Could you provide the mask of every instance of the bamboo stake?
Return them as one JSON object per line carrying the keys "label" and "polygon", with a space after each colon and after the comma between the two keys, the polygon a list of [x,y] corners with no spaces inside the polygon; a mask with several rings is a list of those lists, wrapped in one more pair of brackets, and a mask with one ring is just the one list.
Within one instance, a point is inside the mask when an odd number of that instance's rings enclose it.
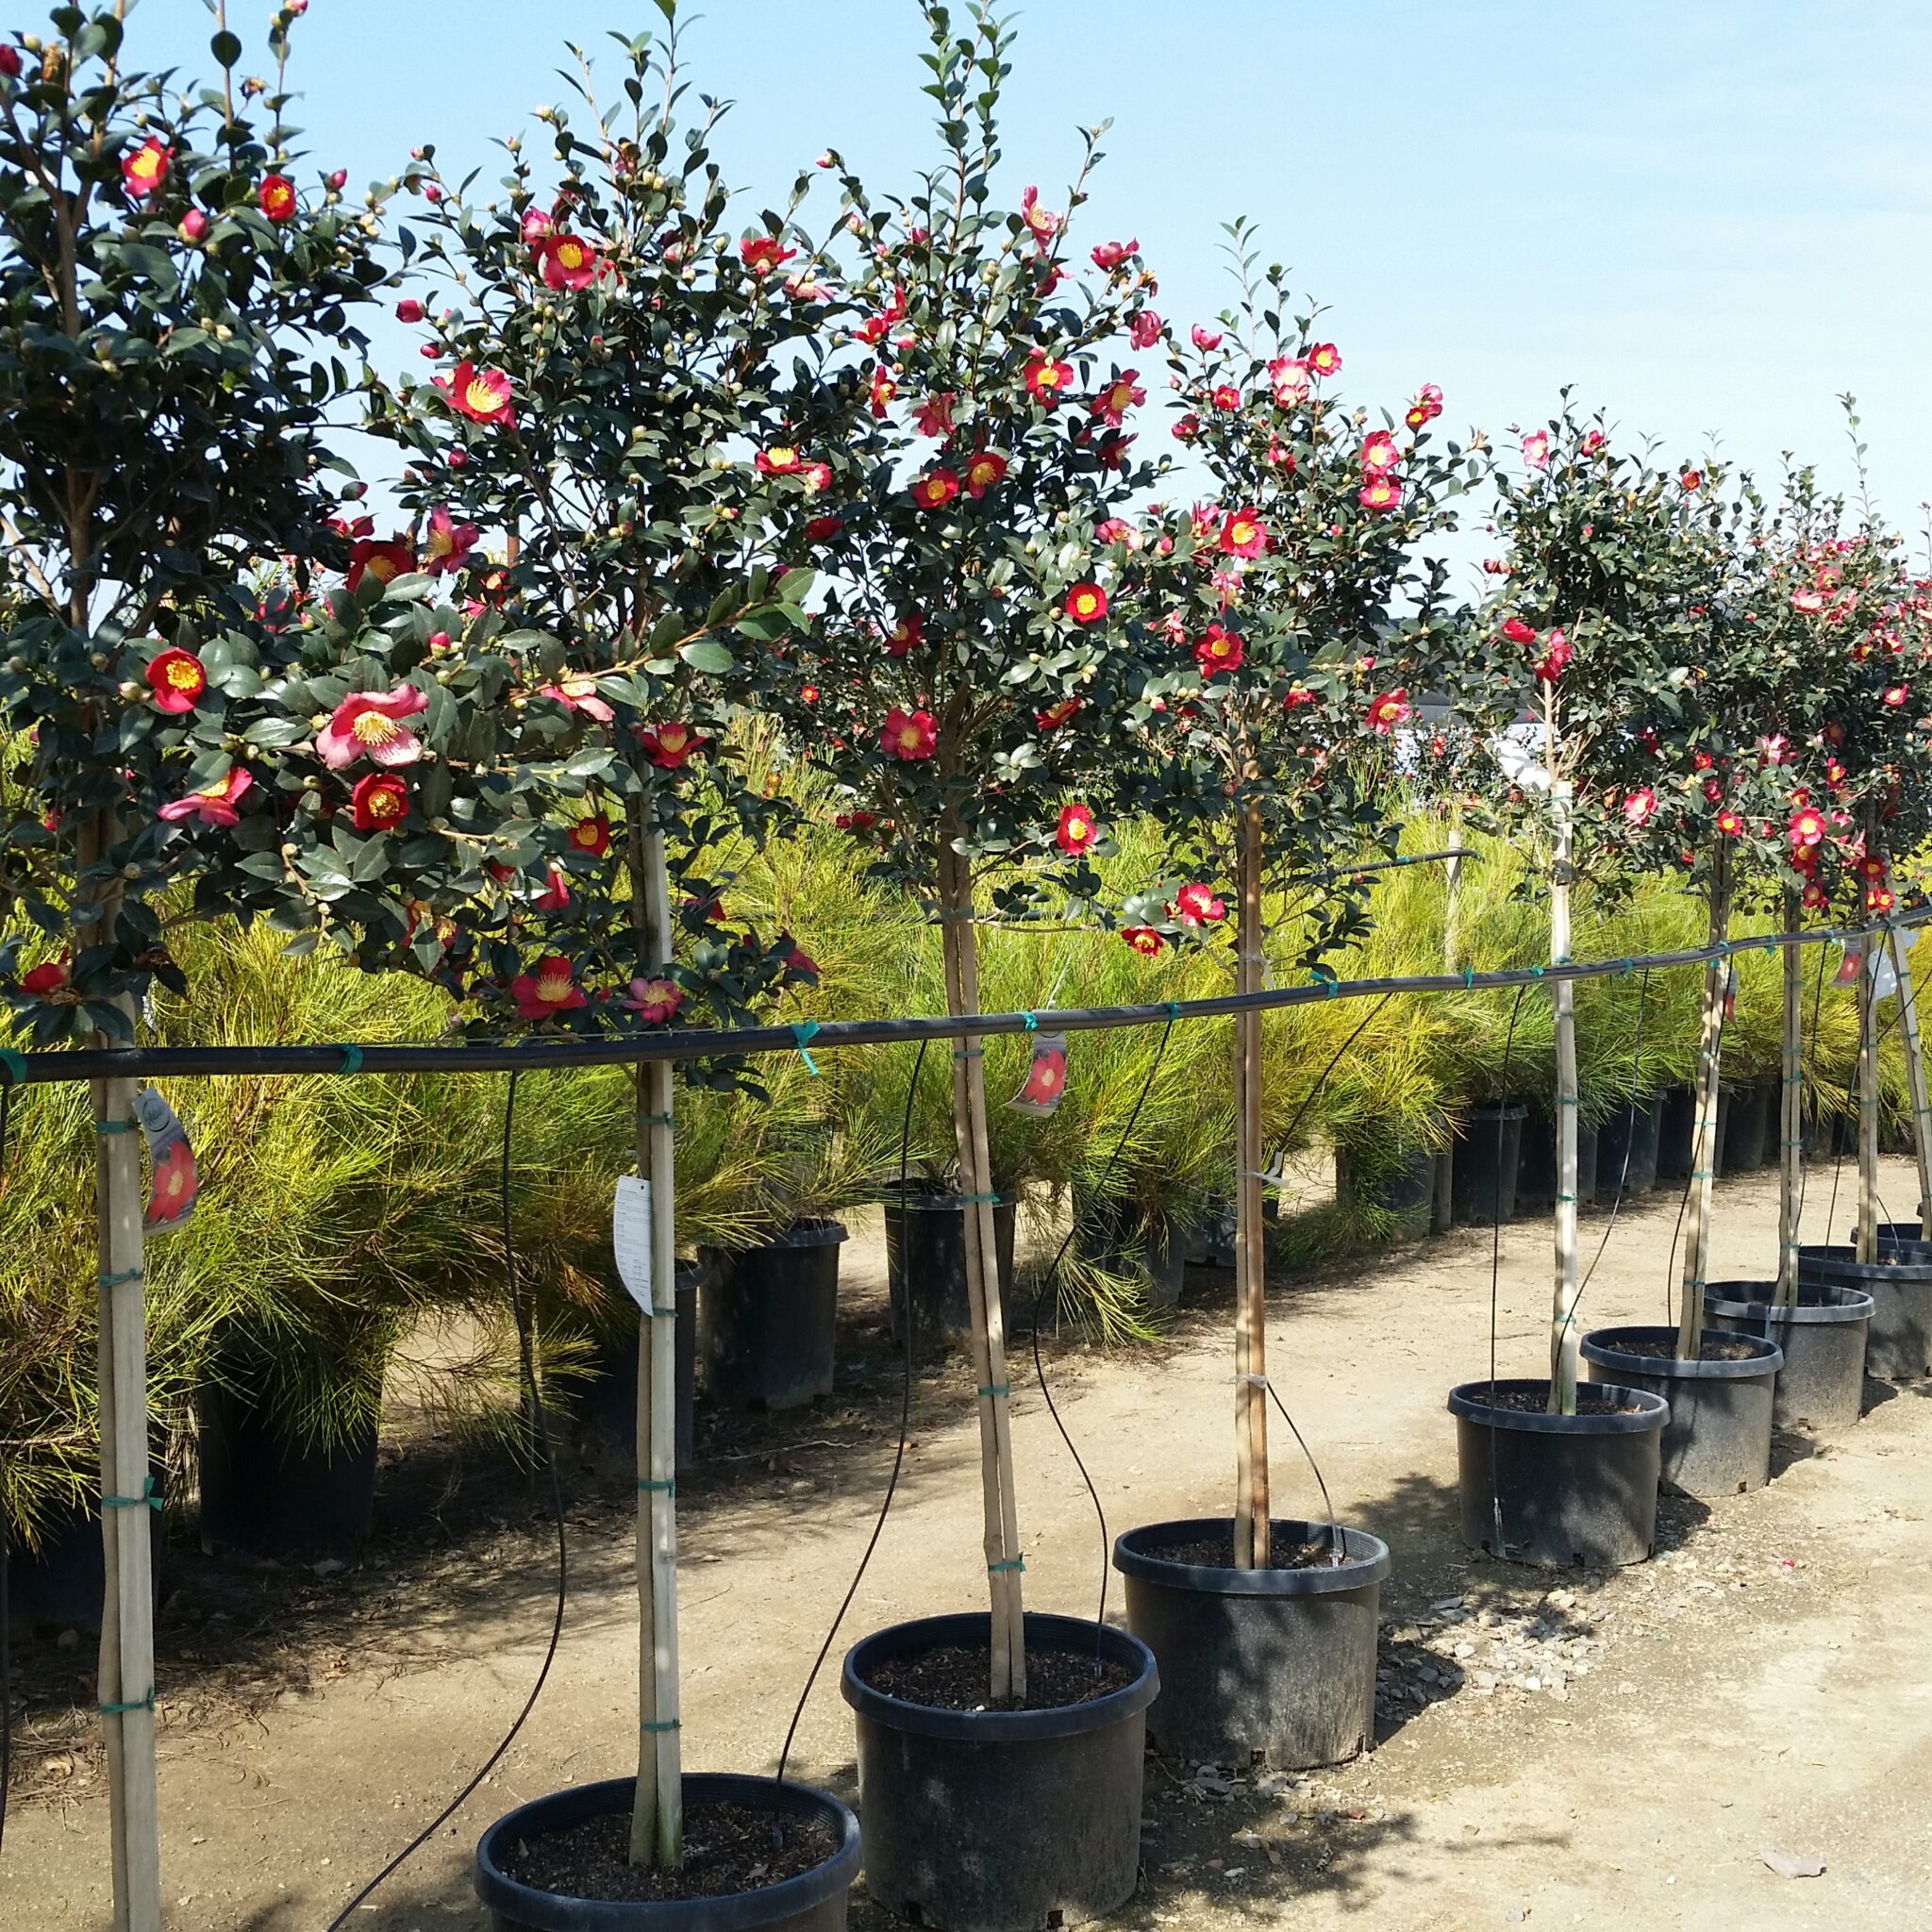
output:
{"label": "bamboo stake", "polygon": [[[1700,1358],[1704,1323],[1704,1293],[1708,1255],[1715,1172],[1718,1157],[1717,1134],[1721,1043],[1729,961],[1723,956],[1710,959],[1706,966],[1696,1089],[1697,1116],[1692,1153],[1692,1186],[1694,1204],[1687,1237],[1681,1285],[1677,1358],[1687,1361]],[[1731,887],[1728,850],[1722,842],[1715,848],[1709,891],[1709,945],[1720,946],[1727,936]]]}
{"label": "bamboo stake", "polygon": [[[1803,998],[1802,957],[1797,946],[1788,944],[1782,949],[1783,1030],[1780,1129],[1779,1259],[1775,1306],[1796,1307],[1798,1275],[1799,1208],[1803,1186],[1803,1121],[1804,1077],[1802,1059]],[[1790,888],[1784,892],[1783,924],[1786,931],[1795,931],[1803,910],[1799,893]]]}
{"label": "bamboo stake", "polygon": [[[964,1219],[968,1291],[980,1435],[985,1557],[989,1578],[991,1651],[991,1695],[994,1703],[1024,1699],[1026,1679],[1022,1573],[1010,1431],[1010,1401],[995,1233],[981,1036],[965,1035],[954,1055],[955,1126],[960,1186],[968,1207]],[[977,1011],[978,981],[970,867],[947,846],[941,854],[941,891],[949,1012],[957,1016]]]}
{"label": "bamboo stake", "polygon": [[[1445,976],[1457,971],[1460,949],[1462,860],[1453,857],[1445,864],[1445,897],[1441,968]],[[1453,1141],[1436,1155],[1432,1169],[1433,1193],[1430,1232],[1446,1233],[1453,1224]],[[1461,853],[1465,843],[1461,808],[1453,808],[1444,845],[1453,853]]]}
{"label": "bamboo stake", "polygon": [[1922,1038],[1916,1012],[1916,994],[1909,965],[1910,948],[1897,925],[1889,925],[1889,938],[1897,981],[1900,1022],[1913,1118],[1913,1141],[1919,1176],[1921,1234],[1932,1240],[1932,1105],[1929,1100]]}
{"label": "bamboo stake", "polygon": [[1878,1100],[1877,1001],[1874,985],[1880,941],[1876,927],[1871,929],[1861,938],[1858,978],[1859,1191],[1856,1259],[1869,1265],[1877,1259],[1878,1192]]}
{"label": "bamboo stake", "polygon": [[[1580,1341],[1576,1310],[1580,1292],[1577,1241],[1578,1137],[1579,1089],[1574,986],[1560,978],[1553,985],[1556,1058],[1556,1131],[1555,1285],[1548,1408],[1552,1414],[1575,1415]],[[1569,964],[1572,938],[1572,782],[1556,776],[1559,754],[1554,688],[1545,684],[1545,763],[1551,774],[1556,827],[1551,883],[1550,951],[1553,965]]]}
{"label": "bamboo stake", "polygon": [[[675,1191],[672,1067],[669,1061],[652,1061],[639,1069],[637,1146],[640,1175],[650,1185],[652,1314],[640,1324],[638,1437],[639,1487],[636,1565],[640,1605],[640,1754],[629,1852],[631,1864],[676,1869],[683,1865],[681,1759],[677,1627],[677,1538],[675,1495],[676,1400]],[[668,963],[673,946],[667,859],[661,831],[644,831],[634,813],[631,844],[634,915],[653,960]]]}
{"label": "bamboo stake", "polygon": [[[1234,1557],[1236,1568],[1267,1568],[1270,1560],[1270,1496],[1266,1404],[1265,1231],[1261,1177],[1263,1088],[1260,1013],[1252,1009],[1236,1016],[1237,1173],[1236,1392],[1237,1494],[1234,1514]],[[1262,990],[1261,895],[1262,843],[1259,808],[1250,804],[1243,811],[1237,857],[1238,923],[1238,991],[1251,992]]]}

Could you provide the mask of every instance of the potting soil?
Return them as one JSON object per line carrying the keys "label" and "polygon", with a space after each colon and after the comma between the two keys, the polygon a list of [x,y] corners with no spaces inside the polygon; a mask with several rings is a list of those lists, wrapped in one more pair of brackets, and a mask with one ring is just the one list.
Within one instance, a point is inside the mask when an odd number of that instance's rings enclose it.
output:
{"label": "potting soil", "polygon": [[[1223,1536],[1213,1536],[1145,1548],[1143,1554],[1157,1560],[1189,1566],[1233,1569],[1236,1565],[1232,1532]],[[1333,1563],[1335,1552],[1327,1538],[1310,1541],[1287,1541],[1271,1539],[1267,1569],[1280,1571],[1327,1567]]]}
{"label": "potting soil", "polygon": [[991,1677],[991,1650],[981,1647],[947,1646],[880,1661],[869,1674],[872,1686],[886,1694],[932,1708],[963,1711],[990,1709],[1050,1709],[1089,1702],[1128,1687],[1134,1674],[1117,1661],[1089,1654],[1028,1649],[1026,1659],[1026,1692],[1023,1699],[992,1702],[986,1695]]}

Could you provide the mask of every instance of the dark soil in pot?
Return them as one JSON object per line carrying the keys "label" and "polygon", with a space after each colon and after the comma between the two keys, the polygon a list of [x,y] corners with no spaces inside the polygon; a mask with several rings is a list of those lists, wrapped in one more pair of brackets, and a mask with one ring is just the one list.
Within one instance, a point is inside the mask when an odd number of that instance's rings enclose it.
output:
{"label": "dark soil in pot", "polygon": [[630,1866],[627,1856],[634,1782],[626,1777],[575,1788],[532,1802],[496,1821],[478,1844],[475,1885],[497,1932],[840,1932],[847,1924],[847,1897],[861,1860],[858,1828],[851,1810],[822,1791],[768,1778],[688,1774],[683,1780],[686,1864],[675,1874]]}
{"label": "dark soil in pot", "polygon": [[1343,1528],[1339,1565],[1329,1525],[1285,1520],[1272,1523],[1268,1569],[1235,1570],[1232,1525],[1225,1518],[1160,1523],[1127,1531],[1115,1543],[1113,1563],[1125,1578],[1127,1626],[1154,1651],[1162,1686],[1146,1720],[1155,1749],[1191,1761],[1243,1764],[1257,1752],[1278,1768],[1300,1769],[1343,1761],[1373,1746],[1379,1590],[1391,1570],[1387,1544],[1362,1531]]}
{"label": "dark soil in pot", "polygon": [[1656,1094],[1614,1110],[1601,1124],[1598,1131],[1597,1168],[1597,1199],[1606,1208],[1616,1203],[1620,1189],[1624,1201],[1640,1197],[1657,1187],[1658,1174],[1658,1138],[1662,1112],[1660,1097]]}
{"label": "dark soil in pot", "polygon": [[1521,1143],[1527,1108],[1522,1101],[1474,1107],[1465,1115],[1454,1145],[1451,1185],[1453,1219],[1457,1224],[1487,1226],[1514,1218],[1516,1183],[1521,1161]]}
{"label": "dark soil in pot", "polygon": [[[965,1204],[958,1195],[908,1188],[903,1196],[891,1190],[884,1198],[891,1330],[893,1340],[903,1341],[906,1281],[911,1280],[917,1344],[922,1351],[942,1349],[949,1341],[970,1334],[972,1325],[966,1276]],[[993,1205],[996,1255],[1004,1325],[1012,1334],[1014,1263],[1018,1201],[1004,1198]]]}
{"label": "dark soil in pot", "polygon": [[284,1422],[235,1390],[210,1384],[195,1391],[201,1540],[204,1552],[282,1557],[351,1556],[366,1541],[373,1525],[377,1441],[373,1424],[336,1444],[303,1441]]}
{"label": "dark soil in pot", "polygon": [[707,1249],[699,1256],[705,1270],[698,1299],[698,1345],[708,1399],[731,1406],[775,1410],[803,1406],[832,1392],[835,1365],[840,1251],[848,1235],[843,1225],[831,1220],[802,1223],[753,1249],[729,1252]]}
{"label": "dark soil in pot", "polygon": [[1669,1418],[1668,1403],[1649,1391],[1614,1384],[1582,1385],[1576,1416],[1552,1415],[1546,1408],[1550,1383],[1540,1380],[1476,1381],[1452,1391],[1448,1405],[1457,1418],[1461,1529],[1464,1543],[1509,1560],[1553,1567],[1614,1567],[1645,1559],[1654,1546],[1662,1430]]}
{"label": "dark soil in pot", "polygon": [[1592,1382],[1650,1391],[1669,1403],[1670,1416],[1660,1439],[1660,1476],[1667,1485],[1695,1497],[1732,1494],[1761,1487],[1769,1477],[1775,1376],[1783,1362],[1781,1350],[1762,1338],[1720,1333],[1706,1335],[1696,1361],[1678,1359],[1675,1327],[1628,1326],[1595,1331],[1584,1337],[1580,1350]]}
{"label": "dark soil in pot", "polygon": [[1858,1263],[1856,1245],[1806,1245],[1799,1249],[1799,1281],[1844,1288],[1868,1293],[1874,1301],[1864,1365],[1865,1374],[1883,1380],[1915,1383],[1932,1374],[1932,1248],[1915,1239],[1908,1243],[1880,1240],[1876,1263]]}
{"label": "dark soil in pot", "polygon": [[1797,1307],[1774,1307],[1775,1284],[1769,1281],[1707,1282],[1704,1294],[1707,1328],[1725,1333],[1758,1335],[1775,1343],[1784,1355],[1774,1395],[1774,1424],[1776,1428],[1807,1430],[1829,1439],[1856,1424],[1861,1412],[1867,1338],[1873,1311],[1872,1296],[1860,1290],[1807,1282],[1800,1276]]}
{"label": "dark soil in pot", "polygon": [[[1152,1652],[1124,1630],[1036,1612],[1025,1617],[1029,1678],[1046,1683],[1069,1669],[1088,1685],[1119,1673],[1119,1686],[1048,1708],[986,1709],[990,1620],[984,1612],[925,1619],[890,1627],[860,1641],[845,1657],[841,1688],[856,1719],[867,1890],[888,1909],[916,1924],[960,1932],[1030,1932],[1077,1924],[1118,1909],[1134,1892],[1139,1872],[1145,1714],[1159,1687]],[[981,1707],[966,1709],[913,1703],[879,1688],[938,1652],[971,1653]]]}
{"label": "dark soil in pot", "polygon": [[[1518,1214],[1554,1209],[1557,1197],[1557,1125],[1553,1115],[1532,1108],[1524,1124],[1514,1203]],[[1594,1207],[1598,1191],[1601,1158],[1599,1136],[1594,1128],[1579,1124],[1577,1138],[1577,1200],[1580,1208]]]}

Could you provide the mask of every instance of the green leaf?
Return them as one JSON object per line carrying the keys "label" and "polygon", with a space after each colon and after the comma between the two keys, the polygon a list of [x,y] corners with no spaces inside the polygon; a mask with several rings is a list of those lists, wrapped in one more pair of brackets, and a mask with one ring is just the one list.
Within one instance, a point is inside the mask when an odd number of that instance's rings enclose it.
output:
{"label": "green leaf", "polygon": [[218,64],[225,69],[231,69],[240,61],[242,51],[242,42],[232,31],[223,30],[213,36],[210,42],[210,50]]}
{"label": "green leaf", "polygon": [[682,646],[680,655],[694,670],[714,675],[726,675],[736,668],[736,661],[729,650],[714,639],[705,638]]}

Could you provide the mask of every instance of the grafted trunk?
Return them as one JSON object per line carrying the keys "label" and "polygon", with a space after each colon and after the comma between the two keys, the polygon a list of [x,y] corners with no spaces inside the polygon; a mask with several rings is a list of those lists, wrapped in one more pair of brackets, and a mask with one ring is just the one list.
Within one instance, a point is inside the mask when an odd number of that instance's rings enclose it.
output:
{"label": "grafted trunk", "polygon": [[[1721,1045],[1730,963],[1721,953],[1707,963],[1705,974],[1696,1086],[1696,1125],[1693,1140],[1690,1213],[1681,1281],[1677,1357],[1692,1361],[1700,1356],[1704,1323],[1704,1293],[1708,1260],[1715,1169],[1719,1152],[1717,1141]],[[1721,843],[1715,851],[1709,888],[1708,944],[1715,949],[1727,939],[1731,887],[1728,849]]]}
{"label": "grafted trunk", "polygon": [[[1260,1013],[1251,1008],[1237,1015],[1235,1029],[1237,1215],[1236,1388],[1237,1492],[1233,1514],[1235,1564],[1239,1569],[1269,1566],[1270,1514],[1265,1317],[1265,1228],[1261,1177],[1263,1086]],[[1262,988],[1261,882],[1263,857],[1259,808],[1250,806],[1243,812],[1237,858],[1238,924],[1238,991],[1254,993]]]}

